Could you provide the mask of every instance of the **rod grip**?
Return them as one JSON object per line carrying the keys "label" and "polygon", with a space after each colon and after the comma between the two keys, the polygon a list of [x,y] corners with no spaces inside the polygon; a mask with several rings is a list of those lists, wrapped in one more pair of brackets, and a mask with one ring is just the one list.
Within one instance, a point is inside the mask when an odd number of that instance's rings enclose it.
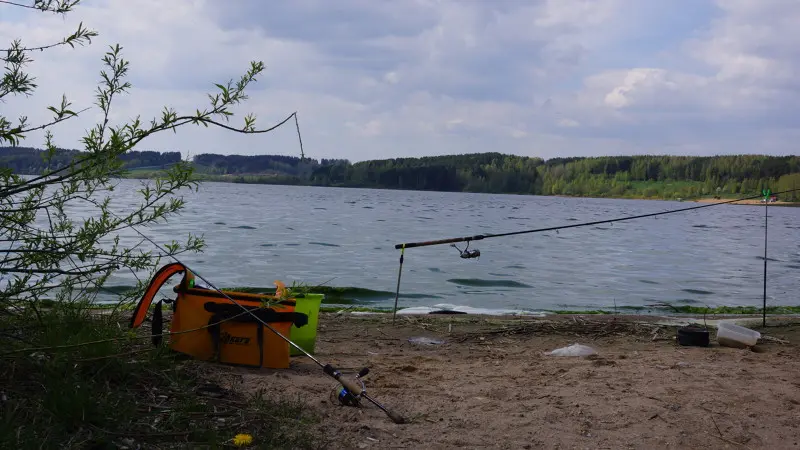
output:
{"label": "rod grip", "polygon": [[361,386],[357,383],[355,381],[343,378],[341,372],[340,372],[330,364],[326,364],[323,368],[323,371],[335,379],[346,389],[355,396],[359,396],[362,392]]}
{"label": "rod grip", "polygon": [[476,240],[480,240],[484,239],[485,235],[475,235],[477,236],[455,238],[420,242],[401,244],[396,244],[395,249],[420,247],[424,246],[439,245],[443,244],[452,243],[466,242]]}
{"label": "rod grip", "polygon": [[394,423],[398,424],[402,424],[406,423],[406,421],[404,417],[392,411],[388,410],[384,411]]}
{"label": "rod grip", "polygon": [[362,389],[360,385],[354,381],[346,378],[341,377],[337,377],[337,381],[354,396],[358,396],[362,393]]}

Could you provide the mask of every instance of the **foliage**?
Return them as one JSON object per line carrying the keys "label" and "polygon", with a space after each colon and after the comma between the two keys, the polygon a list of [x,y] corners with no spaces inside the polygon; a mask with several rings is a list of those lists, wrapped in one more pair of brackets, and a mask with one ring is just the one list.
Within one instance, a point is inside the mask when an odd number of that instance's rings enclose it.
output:
{"label": "foliage", "polygon": [[278,174],[297,175],[308,169],[319,165],[316,161],[298,157],[275,155],[256,155],[252,156],[232,155],[218,155],[205,153],[196,155],[193,159],[193,163],[205,173],[218,175],[261,174]]}
{"label": "foliage", "polygon": [[[0,419],[0,448],[19,449],[60,448],[185,448],[187,441],[200,443],[207,448],[220,447],[243,429],[253,436],[255,445],[262,448],[317,448],[321,445],[308,426],[317,420],[298,399],[264,395],[263,390],[247,396],[221,388],[208,367],[197,361],[179,360],[163,347],[151,348],[148,333],[121,335],[119,330],[129,321],[121,313],[99,314],[89,303],[57,303],[38,318],[28,315],[0,317],[2,351],[0,355],[0,391],[3,395]],[[31,342],[60,347],[30,351],[16,351],[29,347]],[[104,341],[89,345],[79,345],[93,341]]]}
{"label": "foliage", "polygon": [[[728,195],[751,194],[768,185],[776,192],[797,184],[800,173],[800,157],[775,157],[752,155],[701,157],[655,156],[556,158],[547,161],[497,153],[417,158],[407,158],[362,162],[351,165],[341,163],[317,169],[312,175],[311,184],[429,190],[607,197],[636,197],[669,199],[682,198],[694,198],[705,195]],[[800,197],[798,193],[788,199]]]}
{"label": "foliage", "polygon": [[[46,161],[46,151],[27,147],[0,147],[0,166],[10,169],[18,175],[40,175],[48,171],[48,164],[57,167],[64,167],[74,160],[79,159],[84,155],[77,150],[69,150],[57,148],[54,155]],[[166,152],[130,150],[118,156],[122,162],[122,167],[128,170],[132,169],[151,168],[166,169],[170,166],[181,162],[181,152]]]}
{"label": "foliage", "polygon": [[[353,164],[346,160],[318,160],[275,155],[250,156],[203,154],[195,156],[193,162],[195,180],[266,184],[305,185],[472,192],[583,196],[624,198],[689,199],[707,196],[730,198],[757,194],[764,187],[770,187],[774,193],[800,188],[800,157],[792,156],[777,157],[756,155],[740,155],[701,157],[675,156],[635,156],[559,158],[547,160],[495,153],[474,154],[364,161]],[[151,178],[164,171],[138,170],[128,176],[136,178]],[[800,201],[800,191],[781,196],[781,200]]]}
{"label": "foliage", "polygon": [[[206,382],[212,377],[191,361],[179,362],[162,347],[152,348],[148,337],[122,330],[128,322],[125,299],[139,297],[145,282],[127,292],[112,311],[97,311],[94,296],[117,271],[149,271],[148,280],[166,256],[203,250],[203,238],[190,234],[184,243],[165,243],[166,253],[147,251],[131,229],[166,220],[184,208],[183,191],[197,188],[192,165],[177,153],[138,152],[133,148],[152,135],[187,125],[212,125],[243,134],[268,132],[256,129],[254,115],[246,115],[241,129],[228,125],[233,107],[247,100],[246,89],[264,69],[263,63],[254,61],[240,79],[216,84],[217,92],[209,95],[210,106],[185,115],[165,107],[160,117],[115,125],[110,122],[112,106],[132,88],[126,77],[130,68],[118,44],[106,51],[95,101],[102,119],[81,139],[82,151],[64,150],[57,147],[50,127],[83,114],[63,96],[58,106],[48,107],[53,117],[44,124],[29,124],[27,117],[11,118],[0,112],[0,145],[5,145],[0,173],[0,328],[0,409],[0,448],[182,448],[196,440],[213,448],[224,446],[246,425],[257,446],[304,448],[315,447],[315,440],[307,434],[309,417],[300,401],[267,399],[262,393],[249,399]],[[5,70],[0,82],[0,102],[7,96],[30,96],[37,87],[35,78],[25,72],[33,53],[64,45],[88,44],[98,33],[81,25],[76,32],[55,43],[38,47],[25,47],[19,39],[0,54]],[[162,168],[157,177],[135,192],[126,192],[125,205],[115,205],[112,198],[118,177],[125,176],[127,169],[151,165]],[[81,0],[34,0],[30,5],[0,0],[0,8],[23,7],[45,13],[67,14],[73,10]],[[45,132],[44,152],[17,146],[33,132]],[[220,396],[206,397],[209,386]]]}
{"label": "foliage", "polygon": [[[14,125],[10,118],[0,114],[0,143],[16,146],[32,132],[45,131],[45,151],[39,152],[40,162],[31,163],[31,150],[16,150],[27,163],[20,165],[7,158],[0,174],[0,238],[5,244],[0,254],[0,313],[18,312],[20,303],[35,308],[42,298],[70,301],[88,298],[102,288],[109,277],[117,271],[154,272],[163,257],[202,250],[204,243],[201,237],[189,235],[185,242],[166,243],[167,255],[143,249],[143,240],[132,239],[131,228],[159,222],[179,212],[185,205],[180,193],[198,186],[192,178],[193,166],[175,154],[158,155],[133,150],[136,145],[154,134],[188,125],[216,126],[240,133],[260,133],[266,130],[256,130],[254,115],[246,115],[241,129],[224,124],[233,116],[231,108],[247,100],[246,89],[265,68],[262,62],[252,62],[246,73],[237,80],[215,85],[218,91],[208,95],[210,106],[184,115],[165,107],[161,115],[145,123],[138,117],[128,123],[111,125],[112,105],[132,88],[126,77],[130,68],[119,45],[114,45],[104,54],[95,104],[103,118],[82,138],[83,152],[58,150],[50,129],[54,124],[70,120],[90,108],[77,111],[64,95],[59,105],[48,107],[53,119],[44,124],[30,125],[26,117],[20,117]],[[37,87],[36,80],[24,70],[32,61],[30,54],[62,45],[86,45],[98,34],[80,24],[76,32],[56,43],[39,47],[26,47],[18,39],[1,56],[6,71],[0,82],[0,100],[9,95],[30,96]],[[112,206],[111,194],[115,188],[115,179],[121,177],[131,165],[153,163],[162,164],[169,159],[170,166],[135,193],[138,204],[125,210],[120,206]],[[77,6],[81,0],[35,0],[30,6],[1,2],[0,7],[21,6],[47,13],[67,14]],[[127,293],[129,298],[138,296],[145,284],[140,280],[138,289]],[[19,172],[34,170],[37,175],[25,177]]]}

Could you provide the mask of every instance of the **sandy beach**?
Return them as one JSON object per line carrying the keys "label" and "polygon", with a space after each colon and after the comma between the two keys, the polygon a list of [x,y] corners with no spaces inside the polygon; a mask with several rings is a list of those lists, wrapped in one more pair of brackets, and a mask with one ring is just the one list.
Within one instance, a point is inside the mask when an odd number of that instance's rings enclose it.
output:
{"label": "sandy beach", "polygon": [[[800,319],[761,330],[763,337],[753,349],[720,347],[711,322],[711,347],[683,347],[675,342],[675,325],[664,325],[655,317],[570,315],[543,318],[471,316],[398,316],[395,326],[387,316],[360,316],[330,313],[321,315],[316,355],[323,363],[329,362],[351,375],[363,367],[371,368],[366,380],[369,395],[405,416],[409,423],[399,425],[390,421],[383,412],[366,402],[362,408],[340,406],[331,395],[337,384],[306,357],[294,357],[289,370],[255,369],[219,366],[219,383],[236,390],[253,391],[262,387],[273,393],[302,399],[322,420],[313,427],[328,440],[327,448],[450,448],[663,449],[785,449],[800,448],[800,377]],[[556,357],[546,352],[575,343],[588,345],[598,353],[584,357]],[[429,343],[414,343],[414,338],[426,338]]]}

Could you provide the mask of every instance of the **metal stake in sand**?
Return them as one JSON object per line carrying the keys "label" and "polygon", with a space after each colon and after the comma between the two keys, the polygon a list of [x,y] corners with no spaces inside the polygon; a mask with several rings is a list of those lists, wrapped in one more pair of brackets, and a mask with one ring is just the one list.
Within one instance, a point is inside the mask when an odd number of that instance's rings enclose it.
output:
{"label": "metal stake in sand", "polygon": [[396,292],[396,296],[394,306],[392,321],[392,323],[394,326],[399,296],[400,283],[404,259],[404,255],[405,245],[403,245],[401,251],[400,257],[400,261],[398,275]]}
{"label": "metal stake in sand", "polygon": [[765,223],[764,230],[765,228],[764,245],[764,265],[763,288],[763,297],[762,326],[766,328],[766,304],[767,298],[766,294],[767,284],[767,256],[768,216],[768,212],[769,196],[771,195],[771,191],[769,188],[761,190],[764,197],[765,207]]}

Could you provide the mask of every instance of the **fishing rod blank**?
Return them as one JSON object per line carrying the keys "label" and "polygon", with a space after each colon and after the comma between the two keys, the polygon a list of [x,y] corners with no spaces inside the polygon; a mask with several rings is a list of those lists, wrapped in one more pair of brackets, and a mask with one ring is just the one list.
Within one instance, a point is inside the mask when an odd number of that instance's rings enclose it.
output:
{"label": "fishing rod blank", "polygon": [[[604,220],[574,224],[511,232],[495,234],[485,234],[428,241],[395,244],[395,249],[403,249],[455,243],[476,241],[496,237],[502,237],[551,231],[617,222],[632,220],[694,210],[759,198],[763,196],[757,195],[737,199],[672,210]],[[800,187],[775,193],[774,195],[792,192],[800,191]]]}

